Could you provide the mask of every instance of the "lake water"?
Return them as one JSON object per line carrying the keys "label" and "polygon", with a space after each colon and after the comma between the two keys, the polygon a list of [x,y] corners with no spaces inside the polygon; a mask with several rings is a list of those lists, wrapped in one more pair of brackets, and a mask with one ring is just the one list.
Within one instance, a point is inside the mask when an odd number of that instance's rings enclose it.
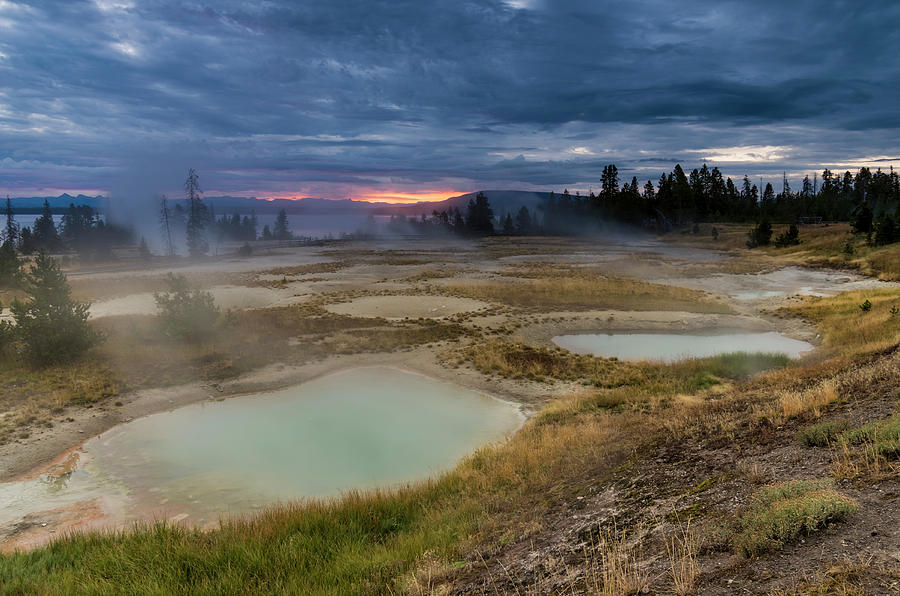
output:
{"label": "lake water", "polygon": [[480,445],[502,439],[520,426],[524,418],[517,406],[447,383],[393,368],[375,367],[346,370],[282,391],[192,405],[138,419],[116,427],[88,441],[72,456],[78,463],[65,474],[0,485],[0,536],[23,519],[44,519],[37,512],[64,508],[91,501],[102,503],[103,513],[120,523],[129,519],[178,518],[200,525],[216,522],[221,515],[248,513],[276,502],[306,497],[332,496],[346,490],[388,486],[421,479],[450,467]]}
{"label": "lake water", "polygon": [[814,348],[811,344],[784,336],[776,332],[756,333],[725,332],[705,334],[646,333],[590,334],[566,335],[554,337],[552,341],[557,345],[571,352],[633,361],[648,360],[659,360],[670,362],[685,358],[703,358],[725,353],[744,352],[782,353],[792,358],[797,358]]}

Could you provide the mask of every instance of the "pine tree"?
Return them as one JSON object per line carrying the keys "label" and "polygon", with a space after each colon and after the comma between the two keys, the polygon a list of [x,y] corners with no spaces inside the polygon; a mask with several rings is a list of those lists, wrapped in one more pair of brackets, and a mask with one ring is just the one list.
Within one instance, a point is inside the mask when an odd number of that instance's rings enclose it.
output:
{"label": "pine tree", "polygon": [[471,233],[478,234],[493,234],[494,230],[493,221],[494,215],[488,198],[480,191],[475,198],[470,200],[467,207],[466,226]]}
{"label": "pine tree", "polygon": [[11,204],[11,200],[8,195],[6,199],[5,218],[6,216],[5,232],[2,239],[5,241],[11,242],[14,249],[19,239],[19,228],[14,216],[14,213]]}
{"label": "pine tree", "polygon": [[186,233],[188,252],[193,257],[205,255],[209,249],[205,233],[206,224],[208,219],[208,212],[202,201],[198,177],[195,170],[191,167],[185,182],[185,189],[188,206],[188,215]]}
{"label": "pine tree", "polygon": [[168,200],[166,196],[162,195],[160,202],[159,222],[165,251],[167,256],[171,257],[175,255],[175,246],[172,231],[172,215],[168,205]]}
{"label": "pine tree", "polygon": [[21,341],[30,360],[39,364],[55,363],[74,359],[101,339],[100,335],[87,323],[89,304],[76,302],[71,297],[70,288],[65,275],[60,269],[58,263],[42,249],[35,259],[31,270],[23,276],[23,287],[30,298],[27,303],[16,299],[10,307],[15,324],[15,335]]}
{"label": "pine tree", "polygon": [[0,288],[16,287],[19,284],[21,272],[21,264],[17,254],[12,240],[7,239],[0,244]]}
{"label": "pine tree", "polygon": [[149,260],[153,257],[145,237],[142,235],[139,242],[138,253],[140,257],[144,260]]}
{"label": "pine tree", "polygon": [[60,240],[53,218],[49,203],[46,199],[43,204],[42,215],[34,222],[33,238],[38,247],[48,250],[55,250],[59,248]]}
{"label": "pine tree", "polygon": [[292,238],[292,234],[290,230],[287,215],[285,209],[281,209],[278,214],[275,221],[272,233],[275,240],[288,240]]}
{"label": "pine tree", "polygon": [[513,235],[515,232],[515,228],[511,214],[507,213],[503,221],[503,225],[502,229],[504,235]]}
{"label": "pine tree", "polygon": [[518,212],[516,219],[516,232],[521,235],[527,235],[531,233],[533,224],[531,215],[527,207],[523,205]]}

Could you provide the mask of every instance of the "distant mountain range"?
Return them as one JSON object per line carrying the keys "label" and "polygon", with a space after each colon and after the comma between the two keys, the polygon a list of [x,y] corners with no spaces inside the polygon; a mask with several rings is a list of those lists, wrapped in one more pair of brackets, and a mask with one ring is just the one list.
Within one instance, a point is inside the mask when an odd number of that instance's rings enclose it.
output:
{"label": "distant mountain range", "polygon": [[[102,195],[94,196],[81,195],[73,196],[65,193],[56,197],[15,197],[11,198],[11,204],[14,210],[32,211],[41,209],[46,200],[49,204],[51,209],[55,210],[67,208],[70,204],[83,205],[88,205],[96,209],[101,209],[106,200]],[[0,207],[5,208],[5,200]]]}
{"label": "distant mountain range", "polygon": [[[431,202],[426,201],[409,204],[357,201],[349,199],[337,200],[319,198],[279,199],[268,200],[250,197],[212,196],[204,197],[204,201],[213,207],[217,215],[228,213],[273,213],[283,209],[292,214],[357,214],[418,216],[422,214],[430,215],[433,210],[440,211],[457,207],[464,211],[468,202],[477,195],[477,191],[439,201]],[[62,194],[56,197],[17,197],[11,199],[12,209],[30,212],[41,209],[45,199],[56,213],[72,204],[88,205],[102,212],[108,199],[101,195],[95,196]],[[484,190],[497,216],[509,212],[514,213],[524,206],[533,210],[549,199],[549,193],[511,190]]]}

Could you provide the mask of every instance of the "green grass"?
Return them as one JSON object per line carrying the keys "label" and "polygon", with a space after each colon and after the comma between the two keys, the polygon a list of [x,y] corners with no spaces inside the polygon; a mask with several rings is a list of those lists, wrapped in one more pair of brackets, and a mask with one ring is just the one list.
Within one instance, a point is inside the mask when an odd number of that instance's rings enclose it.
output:
{"label": "green grass", "polygon": [[858,506],[853,500],[834,491],[830,483],[823,481],[794,481],[780,484],[762,489],[756,496],[750,510],[741,518],[741,532],[735,537],[735,546],[747,556],[758,555],[777,550],[786,544],[792,543],[845,518],[857,510]]}
{"label": "green grass", "polygon": [[846,431],[850,428],[849,422],[845,420],[836,420],[817,424],[801,429],[797,434],[797,438],[799,442],[807,446],[814,447],[826,447],[836,442],[841,436]]}
{"label": "green grass", "polygon": [[248,521],[233,521],[214,532],[200,532],[162,523],[137,527],[134,531],[107,536],[83,534],[60,541],[30,554],[0,557],[0,593],[127,593],[131,594],[256,593],[332,594],[381,593],[394,588],[394,580],[412,567],[420,554],[429,549],[449,557],[467,531],[473,530],[474,512],[461,508],[437,524],[428,510],[452,492],[454,483],[447,481],[411,491],[388,494],[378,497],[353,495],[336,504],[274,508]]}
{"label": "green grass", "polygon": [[900,459],[900,414],[896,414],[887,419],[871,423],[859,428],[846,432],[842,437],[852,445],[861,445],[870,447],[876,456],[889,460]]}
{"label": "green grass", "polygon": [[844,435],[846,439],[850,444],[859,445],[865,443],[880,443],[885,442],[900,441],[900,414],[896,414],[887,419],[870,423],[860,428],[849,431]]}

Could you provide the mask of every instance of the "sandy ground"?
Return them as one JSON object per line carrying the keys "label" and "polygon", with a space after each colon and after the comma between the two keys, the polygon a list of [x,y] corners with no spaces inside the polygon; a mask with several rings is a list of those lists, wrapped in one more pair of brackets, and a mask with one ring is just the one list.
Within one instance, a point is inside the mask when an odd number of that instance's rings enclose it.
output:
{"label": "sandy ground", "polygon": [[[302,301],[309,295],[361,291],[377,292],[434,288],[449,281],[510,280],[495,274],[510,263],[539,262],[596,265],[611,263],[626,271],[630,262],[642,279],[708,291],[731,303],[739,314],[721,315],[674,312],[589,311],[530,314],[477,314],[490,305],[476,300],[429,294],[358,296],[333,302],[326,307],[332,312],[362,317],[407,318],[439,318],[461,313],[473,313],[468,324],[490,328],[513,323],[521,324],[512,337],[536,345],[552,346],[551,338],[559,334],[618,330],[691,332],[719,328],[777,332],[816,344],[816,330],[801,320],[775,318],[762,312],[798,294],[826,295],[845,290],[892,286],[851,274],[791,268],[755,275],[714,274],[702,278],[673,275],[684,262],[715,263],[726,258],[723,254],[701,249],[674,247],[651,241],[606,245],[579,243],[573,248],[560,241],[561,249],[506,257],[486,254],[477,244],[454,242],[451,250],[421,243],[388,243],[381,247],[421,256],[421,264],[380,263],[372,245],[344,245],[339,256],[330,248],[305,247],[261,256],[147,269],[106,268],[73,270],[68,274],[81,280],[113,280],[155,275],[171,270],[186,274],[235,273],[257,274],[273,268],[330,262],[337,258],[355,261],[334,272],[287,276],[283,287],[220,285],[211,289],[221,308],[262,308]],[[526,411],[535,411],[550,398],[585,388],[575,383],[544,383],[488,377],[468,367],[450,368],[443,365],[439,356],[452,345],[436,344],[402,352],[337,356],[299,366],[274,364],[226,383],[216,384],[197,383],[131,393],[117,398],[123,405],[102,404],[84,408],[72,408],[58,416],[52,429],[34,428],[29,437],[0,446],[0,482],[42,472],[69,449],[115,425],[142,416],[206,400],[214,400],[289,387],[335,371],[358,366],[393,365],[522,404]],[[43,542],[74,525],[72,511],[43,512],[36,523],[12,532],[0,528],[0,542],[16,537],[16,545],[26,547]],[[151,293],[143,292],[95,302],[90,313],[95,317],[156,312]],[[437,268],[453,273],[454,277],[416,280],[412,277]],[[95,505],[83,504],[86,523],[96,523]]]}
{"label": "sandy ground", "polygon": [[488,307],[487,303],[472,299],[446,296],[412,295],[385,295],[383,296],[368,296],[355,299],[350,301],[327,305],[325,308],[329,311],[338,314],[370,318],[380,317],[392,320],[423,318],[442,318],[462,313],[466,313],[484,309]]}
{"label": "sandy ground", "polygon": [[831,296],[840,292],[881,288],[900,287],[898,283],[884,282],[849,272],[810,269],[798,267],[787,267],[773,271],[755,274],[714,274],[708,277],[696,278],[665,278],[652,281],[677,285],[727,296],[739,303],[744,303],[795,295],[806,296]]}
{"label": "sandy ground", "polygon": [[[247,309],[264,308],[276,306],[284,306],[301,302],[306,299],[307,295],[297,295],[290,289],[275,289],[264,287],[218,286],[208,289],[213,296],[217,305],[223,310],[234,309]],[[95,302],[91,305],[90,314],[92,318],[127,315],[156,314],[158,310],[152,293],[140,293],[123,297]]]}

